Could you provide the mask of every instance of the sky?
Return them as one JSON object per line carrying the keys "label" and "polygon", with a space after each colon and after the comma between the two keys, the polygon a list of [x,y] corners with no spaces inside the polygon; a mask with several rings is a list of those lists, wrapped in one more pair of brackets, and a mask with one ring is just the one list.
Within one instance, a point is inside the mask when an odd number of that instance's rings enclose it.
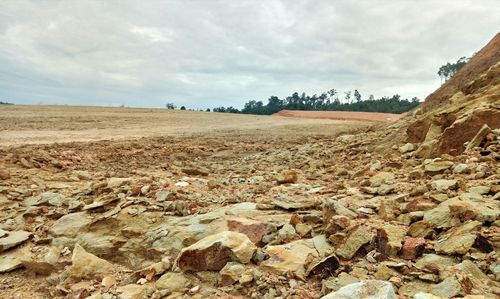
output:
{"label": "sky", "polygon": [[242,107],[248,100],[266,100],[272,95],[283,98],[296,91],[317,94],[333,88],[342,91],[358,89],[365,99],[370,93],[378,97],[398,94],[410,98],[416,96],[421,99],[440,86],[437,69],[448,61],[453,62],[462,56],[470,56],[484,46],[500,29],[500,0],[271,0],[163,0],[138,1],[134,0],[1,0],[0,5],[0,100],[19,104],[122,105],[137,107],[164,107],[167,102],[192,108],[209,108],[221,106]]}

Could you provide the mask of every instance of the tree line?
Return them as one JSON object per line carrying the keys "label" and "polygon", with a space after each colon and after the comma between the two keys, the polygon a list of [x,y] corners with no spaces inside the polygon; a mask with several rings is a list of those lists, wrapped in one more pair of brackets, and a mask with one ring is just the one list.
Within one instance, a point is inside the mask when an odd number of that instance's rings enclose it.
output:
{"label": "tree line", "polygon": [[409,111],[419,105],[419,99],[415,97],[410,100],[403,98],[397,94],[390,97],[384,97],[377,99],[372,95],[363,101],[362,96],[358,90],[344,92],[342,98],[336,89],[332,89],[319,95],[315,94],[311,96],[304,93],[300,94],[296,92],[285,98],[281,99],[276,96],[271,96],[265,105],[262,101],[251,100],[244,104],[244,108],[240,110],[231,106],[229,107],[218,107],[213,109],[214,112],[240,113],[247,114],[270,115],[285,109],[288,110],[300,110],[311,111],[315,110],[330,111],[353,111],[376,112],[394,113],[398,114]]}
{"label": "tree line", "polygon": [[[416,96],[411,99],[403,98],[398,94],[389,97],[385,96],[377,99],[372,95],[363,100],[362,96],[358,90],[344,92],[342,98],[336,89],[332,89],[319,95],[315,94],[310,96],[303,93],[300,95],[296,92],[282,100],[276,96],[271,96],[265,104],[261,101],[252,100],[245,103],[244,108],[240,110],[231,106],[227,107],[217,107],[212,110],[214,112],[270,115],[285,109],[290,110],[298,110],[349,111],[380,112],[400,114],[411,110],[419,105],[419,100]],[[448,62],[440,67],[437,73],[445,82],[454,76],[471,58],[463,57],[459,58],[455,63]],[[171,109],[176,109],[175,104],[169,103],[165,107]],[[180,110],[187,110],[183,105]],[[204,111],[211,112],[210,108]]]}

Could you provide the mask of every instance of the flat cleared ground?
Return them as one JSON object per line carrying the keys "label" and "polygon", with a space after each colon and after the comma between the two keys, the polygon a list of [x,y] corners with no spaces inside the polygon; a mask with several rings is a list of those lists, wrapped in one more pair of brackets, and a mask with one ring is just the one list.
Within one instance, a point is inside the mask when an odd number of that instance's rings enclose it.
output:
{"label": "flat cleared ground", "polygon": [[373,112],[363,112],[341,111],[309,111],[287,110],[283,110],[273,115],[277,116],[292,117],[296,117],[314,119],[321,119],[344,120],[349,120],[370,121],[388,123],[396,121],[400,119],[404,114],[381,113]]}
{"label": "flat cleared ground", "polygon": [[216,134],[249,134],[273,136],[304,135],[335,135],[371,124],[360,121],[345,121],[322,119],[313,119],[273,116],[264,116],[201,112],[160,109],[125,108],[71,106],[14,106],[0,106],[0,145],[4,146],[28,144],[60,143],[77,141],[82,142],[105,140],[115,140],[132,139],[144,137],[183,136]]}

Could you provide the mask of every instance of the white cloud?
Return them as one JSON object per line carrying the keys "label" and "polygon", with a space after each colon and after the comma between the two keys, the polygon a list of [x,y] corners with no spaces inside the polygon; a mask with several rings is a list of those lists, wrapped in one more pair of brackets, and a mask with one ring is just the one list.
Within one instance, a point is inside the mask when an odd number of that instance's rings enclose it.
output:
{"label": "white cloud", "polygon": [[193,107],[210,107],[222,105],[242,106],[245,101],[252,99],[266,100],[271,95],[286,96],[294,92],[318,93],[331,88],[342,90],[358,88],[365,97],[371,93],[379,96],[397,93],[407,97],[417,96],[422,98],[440,85],[436,70],[442,64],[476,52],[499,31],[500,6],[496,0],[393,1],[371,0],[346,1],[308,0],[286,1],[273,0],[153,1],[89,1],[79,0],[69,1],[7,0],[0,3],[0,98],[25,103],[78,103],[82,104],[119,103],[140,106],[163,106],[167,102],[178,102]]}
{"label": "white cloud", "polygon": [[172,38],[170,37],[174,34],[171,31],[167,34],[163,33],[161,29],[152,27],[145,27],[135,26],[130,29],[130,32],[135,33],[139,35],[147,37],[150,41],[154,43],[157,42],[172,42]]}

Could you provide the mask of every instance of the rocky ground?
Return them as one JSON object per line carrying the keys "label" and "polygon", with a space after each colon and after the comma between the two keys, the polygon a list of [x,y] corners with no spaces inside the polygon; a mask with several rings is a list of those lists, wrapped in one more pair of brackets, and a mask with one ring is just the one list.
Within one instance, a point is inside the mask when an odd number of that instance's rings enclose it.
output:
{"label": "rocky ground", "polygon": [[[224,133],[216,131],[188,137],[149,137],[140,139],[39,145],[19,145],[0,148],[0,298],[13,298],[360,298],[381,299],[404,298],[427,299],[459,297],[472,298],[498,298],[500,294],[500,167],[500,33],[461,70],[427,99],[424,104],[395,123],[368,127],[359,123],[304,123],[299,126],[276,126],[263,128],[260,120],[275,123],[277,118],[245,119],[259,128],[238,131],[237,115],[230,116],[233,131]],[[228,128],[228,121],[210,119],[214,128]],[[181,117],[189,114],[171,114],[189,127],[193,125]],[[141,132],[155,126],[141,123],[136,132]],[[172,119],[157,115],[171,130]],[[84,126],[82,116],[68,122]],[[111,121],[117,117],[101,117],[96,123]],[[57,119],[51,119],[53,124],[65,124]]]}
{"label": "rocky ground", "polygon": [[468,144],[466,152],[455,156],[444,154],[434,159],[418,158],[415,152],[419,145],[409,143],[396,145],[386,153],[380,154],[373,150],[379,140],[392,132],[390,127],[363,129],[339,136],[294,136],[282,137],[239,134],[192,138],[148,138],[131,140],[20,146],[0,149],[0,298],[321,298],[362,298],[370,294],[378,298],[443,298],[466,296],[470,298],[497,298],[500,294],[499,282],[500,210],[499,130],[486,129]]}

